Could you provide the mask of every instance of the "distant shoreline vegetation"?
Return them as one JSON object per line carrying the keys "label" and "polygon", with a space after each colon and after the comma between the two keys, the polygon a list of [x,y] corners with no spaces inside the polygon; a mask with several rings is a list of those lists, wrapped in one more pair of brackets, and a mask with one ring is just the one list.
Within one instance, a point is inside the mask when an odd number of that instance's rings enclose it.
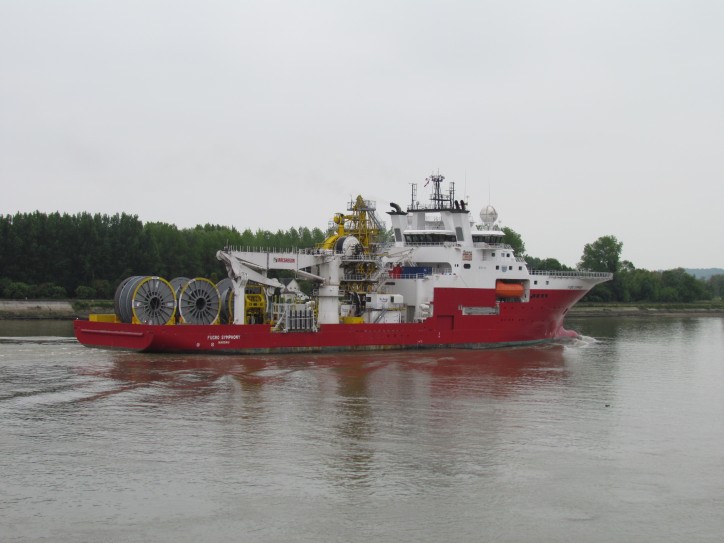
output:
{"label": "distant shoreline vegetation", "polygon": [[[216,258],[216,252],[225,246],[291,248],[312,247],[325,239],[327,233],[318,228],[299,227],[276,231],[243,229],[209,224],[186,229],[159,222],[142,223],[136,215],[122,214],[111,215],[83,213],[77,214],[45,213],[37,212],[0,216],[0,298],[20,300],[29,299],[112,299],[117,285],[125,278],[135,275],[153,275],[171,279],[177,277],[206,277],[215,282],[226,276],[223,266]],[[718,269],[687,271],[683,268],[660,271],[637,269],[631,262],[620,259],[623,243],[614,236],[604,236],[584,246],[578,270],[614,272],[614,280],[598,285],[584,297],[583,302],[684,303],[721,299],[724,294],[724,273],[717,274]],[[523,239],[513,229],[505,227],[505,241],[520,255],[525,257],[531,269],[571,270],[554,258],[538,258],[526,254]],[[694,272],[701,272],[702,279],[693,276]],[[389,232],[383,232],[384,239],[389,239]]]}
{"label": "distant shoreline vegetation", "polygon": [[246,229],[241,232],[235,228],[209,224],[188,229],[179,229],[173,225],[157,222],[143,223],[134,215],[122,214],[108,215],[84,213],[74,215],[34,212],[0,216],[0,297],[6,299],[112,299],[117,285],[127,277],[137,275],[159,276],[170,279],[177,277],[206,277],[215,282],[227,276],[223,264],[216,259],[216,252],[226,246],[291,248],[298,247],[312,247],[325,239],[325,231],[303,227],[275,231]]}
{"label": "distant shoreline vegetation", "polygon": [[[584,318],[604,318],[635,317],[645,318],[689,316],[694,317],[710,316],[715,317],[724,317],[724,301],[710,301],[710,302],[639,304],[581,302],[572,308],[566,317],[571,319]],[[114,300],[91,300],[65,299],[63,300],[0,300],[0,321],[9,320],[64,320],[85,319],[92,313],[114,313]]]}
{"label": "distant shoreline vegetation", "polygon": [[[690,303],[698,301],[721,300],[724,295],[724,271],[716,268],[705,270],[691,270],[700,274],[700,278],[682,268],[659,271],[651,271],[644,269],[637,269],[631,261],[621,259],[623,243],[614,236],[602,236],[592,243],[585,245],[577,269],[592,271],[610,272],[614,274],[613,280],[596,286],[583,298],[582,302],[633,303]],[[536,258],[525,254],[525,246],[519,234],[509,228],[503,228],[505,239],[518,254],[524,255],[530,269],[572,270],[553,258]]]}

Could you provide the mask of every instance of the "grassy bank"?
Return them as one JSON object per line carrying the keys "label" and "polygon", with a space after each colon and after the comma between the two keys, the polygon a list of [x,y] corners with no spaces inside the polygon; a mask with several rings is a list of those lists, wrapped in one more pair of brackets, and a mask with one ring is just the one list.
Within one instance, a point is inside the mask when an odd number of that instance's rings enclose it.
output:
{"label": "grassy bank", "polygon": [[574,317],[633,316],[649,317],[654,316],[708,315],[715,316],[724,316],[724,301],[704,301],[702,302],[680,303],[579,303],[571,309],[568,315]]}

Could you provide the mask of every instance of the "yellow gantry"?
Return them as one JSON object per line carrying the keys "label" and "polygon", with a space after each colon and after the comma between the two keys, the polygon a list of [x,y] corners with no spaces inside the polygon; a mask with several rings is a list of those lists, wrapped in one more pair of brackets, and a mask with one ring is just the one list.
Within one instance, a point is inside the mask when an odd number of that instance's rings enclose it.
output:
{"label": "yellow gantry", "polygon": [[337,240],[345,236],[354,236],[359,241],[363,248],[364,254],[369,254],[371,246],[378,237],[380,232],[379,225],[373,218],[373,214],[369,213],[370,207],[370,203],[359,194],[354,201],[350,203],[348,209],[351,213],[347,215],[340,213],[335,214],[333,221],[337,226],[336,232],[327,237],[319,246],[321,249],[333,249]]}

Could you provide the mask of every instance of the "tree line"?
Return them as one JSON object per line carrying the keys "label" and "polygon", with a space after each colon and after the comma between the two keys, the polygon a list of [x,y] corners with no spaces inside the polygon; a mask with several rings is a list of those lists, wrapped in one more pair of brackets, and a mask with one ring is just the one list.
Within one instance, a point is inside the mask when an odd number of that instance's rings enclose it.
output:
{"label": "tree line", "polygon": [[0,297],[13,299],[34,298],[113,298],[116,286],[125,278],[134,275],[153,275],[171,279],[175,277],[206,277],[215,282],[226,276],[224,265],[216,259],[216,252],[228,245],[242,247],[275,247],[280,248],[311,247],[325,239],[325,233],[318,228],[311,229],[304,227],[275,231],[246,229],[242,231],[232,227],[208,224],[188,229],[180,229],[173,225],[159,222],[142,223],[136,215],[122,214],[111,215],[83,213],[69,214],[32,212],[0,216]]}
{"label": "tree line", "polygon": [[[706,280],[698,279],[681,268],[657,271],[636,268],[632,262],[621,259],[623,243],[614,236],[608,235],[599,238],[593,242],[584,246],[581,258],[575,269],[589,271],[610,272],[614,274],[612,281],[597,285],[584,297],[583,301],[600,302],[643,302],[684,303],[717,299],[721,299],[724,294],[724,275],[715,275]],[[541,259],[525,255],[530,269],[565,270],[573,270],[553,258]],[[525,254],[525,246],[520,235],[511,228],[503,228],[506,243],[511,244],[518,254]]]}
{"label": "tree line", "polygon": [[[13,299],[34,298],[113,298],[116,286],[125,278],[134,275],[155,275],[170,279],[177,277],[206,277],[215,282],[226,276],[225,267],[216,258],[216,252],[226,246],[292,248],[312,247],[324,240],[326,233],[319,229],[302,227],[275,231],[244,229],[208,224],[187,229],[160,222],[143,223],[136,215],[70,214],[32,212],[0,216],[0,297]],[[615,273],[613,281],[596,286],[584,300],[611,302],[687,302],[720,298],[724,293],[724,275],[716,275],[705,281],[694,277],[680,268],[663,271],[638,270],[630,261],[621,260],[622,243],[614,236],[604,236],[585,246],[577,269]],[[525,257],[531,269],[571,270],[554,258],[538,258],[526,254],[524,242],[518,233],[506,226],[504,241],[512,246],[516,253]]]}

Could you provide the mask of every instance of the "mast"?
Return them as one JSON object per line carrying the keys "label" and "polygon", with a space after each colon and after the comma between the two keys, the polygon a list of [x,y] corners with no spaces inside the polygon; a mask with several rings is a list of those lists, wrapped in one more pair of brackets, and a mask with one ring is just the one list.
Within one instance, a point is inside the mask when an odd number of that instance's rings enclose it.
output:
{"label": "mast", "polygon": [[444,194],[441,186],[446,177],[438,173],[431,175],[425,179],[425,187],[431,183],[433,184],[432,190],[429,199],[430,203],[426,206],[421,206],[417,200],[417,183],[411,183],[411,195],[412,199],[407,211],[453,211],[464,210],[462,201],[459,203],[455,201],[455,185],[453,181],[449,182],[448,194]]}

